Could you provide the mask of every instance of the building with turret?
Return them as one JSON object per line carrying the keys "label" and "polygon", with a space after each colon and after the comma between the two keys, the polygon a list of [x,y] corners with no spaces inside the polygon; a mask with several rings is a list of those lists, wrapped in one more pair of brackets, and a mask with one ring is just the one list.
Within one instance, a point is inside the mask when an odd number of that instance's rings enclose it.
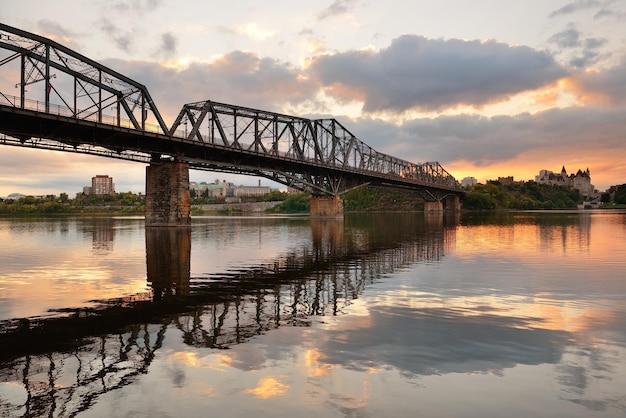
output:
{"label": "building with turret", "polygon": [[557,174],[548,170],[541,170],[539,175],[535,176],[535,182],[542,184],[547,184],[569,186],[579,190],[582,196],[589,197],[595,197],[598,193],[591,182],[590,173],[588,167],[585,171],[579,170],[575,173],[568,175],[564,166],[563,165],[561,172]]}

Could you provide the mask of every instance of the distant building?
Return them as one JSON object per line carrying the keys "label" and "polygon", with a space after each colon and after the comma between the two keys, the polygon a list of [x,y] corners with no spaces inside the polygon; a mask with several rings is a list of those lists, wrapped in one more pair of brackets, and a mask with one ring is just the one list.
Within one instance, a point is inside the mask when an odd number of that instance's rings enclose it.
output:
{"label": "distant building", "polygon": [[466,177],[461,180],[461,186],[464,187],[470,187],[476,184],[477,184],[477,179],[473,177]]}
{"label": "distant building", "polygon": [[509,176],[507,177],[498,177],[498,182],[503,185],[523,184],[525,182],[521,181],[515,181],[513,176]]}
{"label": "distant building", "polygon": [[234,197],[255,197],[267,195],[271,192],[271,188],[267,186],[261,186],[261,181],[260,179],[257,186],[238,186],[234,189],[233,194]]}
{"label": "distant building", "polygon": [[568,175],[564,165],[561,171],[561,173],[557,174],[548,170],[541,170],[539,175],[535,176],[535,180],[537,183],[544,184],[570,186],[579,190],[582,196],[594,196],[598,194],[591,182],[590,173],[588,167],[585,172],[579,169],[576,174],[572,174]]}
{"label": "distant building", "polygon": [[99,195],[108,195],[115,194],[113,179],[107,175],[97,175],[94,177],[92,177],[92,183],[91,187],[90,194]]}
{"label": "distant building", "polygon": [[215,180],[213,183],[199,182],[201,183],[194,182],[190,182],[190,190],[193,190],[198,197],[202,196],[209,197],[224,198],[228,196],[228,190],[232,189],[233,185],[224,181]]}
{"label": "distant building", "polygon": [[218,179],[212,183],[200,182],[190,182],[190,190],[193,190],[196,196],[201,197],[229,198],[254,197],[262,196],[271,193],[271,187],[261,186],[260,179],[258,185],[259,186],[236,186],[232,183],[228,183],[224,179],[221,183]]}

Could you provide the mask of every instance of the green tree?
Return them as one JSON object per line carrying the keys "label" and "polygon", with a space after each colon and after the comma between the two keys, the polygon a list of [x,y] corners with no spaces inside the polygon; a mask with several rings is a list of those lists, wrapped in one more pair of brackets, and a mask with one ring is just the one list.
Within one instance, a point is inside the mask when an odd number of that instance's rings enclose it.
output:
{"label": "green tree", "polygon": [[473,192],[465,196],[463,203],[464,208],[471,210],[491,210],[496,209],[496,202],[494,197],[487,193],[477,192]]}
{"label": "green tree", "polygon": [[617,186],[614,197],[614,202],[618,204],[626,204],[626,184],[621,185]]}
{"label": "green tree", "polygon": [[297,193],[295,194],[289,194],[282,203],[274,207],[272,211],[277,212],[287,213],[308,212],[310,209],[310,196],[304,193]]}
{"label": "green tree", "polygon": [[282,192],[278,190],[274,189],[276,190],[271,190],[270,193],[266,194],[267,195],[262,196],[262,201],[268,202],[283,201],[287,198],[289,194],[286,192]]}

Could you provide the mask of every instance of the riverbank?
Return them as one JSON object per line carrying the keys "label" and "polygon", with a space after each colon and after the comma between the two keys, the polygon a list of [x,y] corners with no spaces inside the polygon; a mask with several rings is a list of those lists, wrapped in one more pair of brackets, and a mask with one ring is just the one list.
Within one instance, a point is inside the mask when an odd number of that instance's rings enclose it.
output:
{"label": "riverbank", "polygon": [[205,213],[217,213],[232,212],[255,213],[261,213],[274,208],[282,203],[281,201],[275,201],[271,202],[252,202],[230,203],[202,204],[204,205],[192,205],[192,214]]}

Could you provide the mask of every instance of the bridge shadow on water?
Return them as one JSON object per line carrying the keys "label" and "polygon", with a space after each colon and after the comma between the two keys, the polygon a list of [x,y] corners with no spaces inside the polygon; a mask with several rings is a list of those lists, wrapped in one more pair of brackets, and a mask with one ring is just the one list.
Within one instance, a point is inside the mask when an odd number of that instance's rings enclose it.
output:
{"label": "bridge shadow on water", "polygon": [[27,403],[19,408],[27,416],[73,416],[88,409],[101,394],[129,384],[147,371],[166,337],[171,338],[173,330],[178,330],[185,344],[198,347],[225,349],[282,326],[310,327],[312,317],[338,314],[381,277],[414,263],[435,262],[442,258],[448,245],[453,245],[458,216],[446,217],[440,215],[399,217],[397,222],[377,222],[377,216],[348,217],[346,221],[310,220],[311,238],[307,245],[295,246],[274,258],[272,262],[208,277],[190,277],[192,228],[145,228],[147,278],[151,292],[98,301],[98,308],[58,310],[59,317],[39,319],[21,319],[2,324],[0,331],[0,382],[21,382],[27,394]]}

